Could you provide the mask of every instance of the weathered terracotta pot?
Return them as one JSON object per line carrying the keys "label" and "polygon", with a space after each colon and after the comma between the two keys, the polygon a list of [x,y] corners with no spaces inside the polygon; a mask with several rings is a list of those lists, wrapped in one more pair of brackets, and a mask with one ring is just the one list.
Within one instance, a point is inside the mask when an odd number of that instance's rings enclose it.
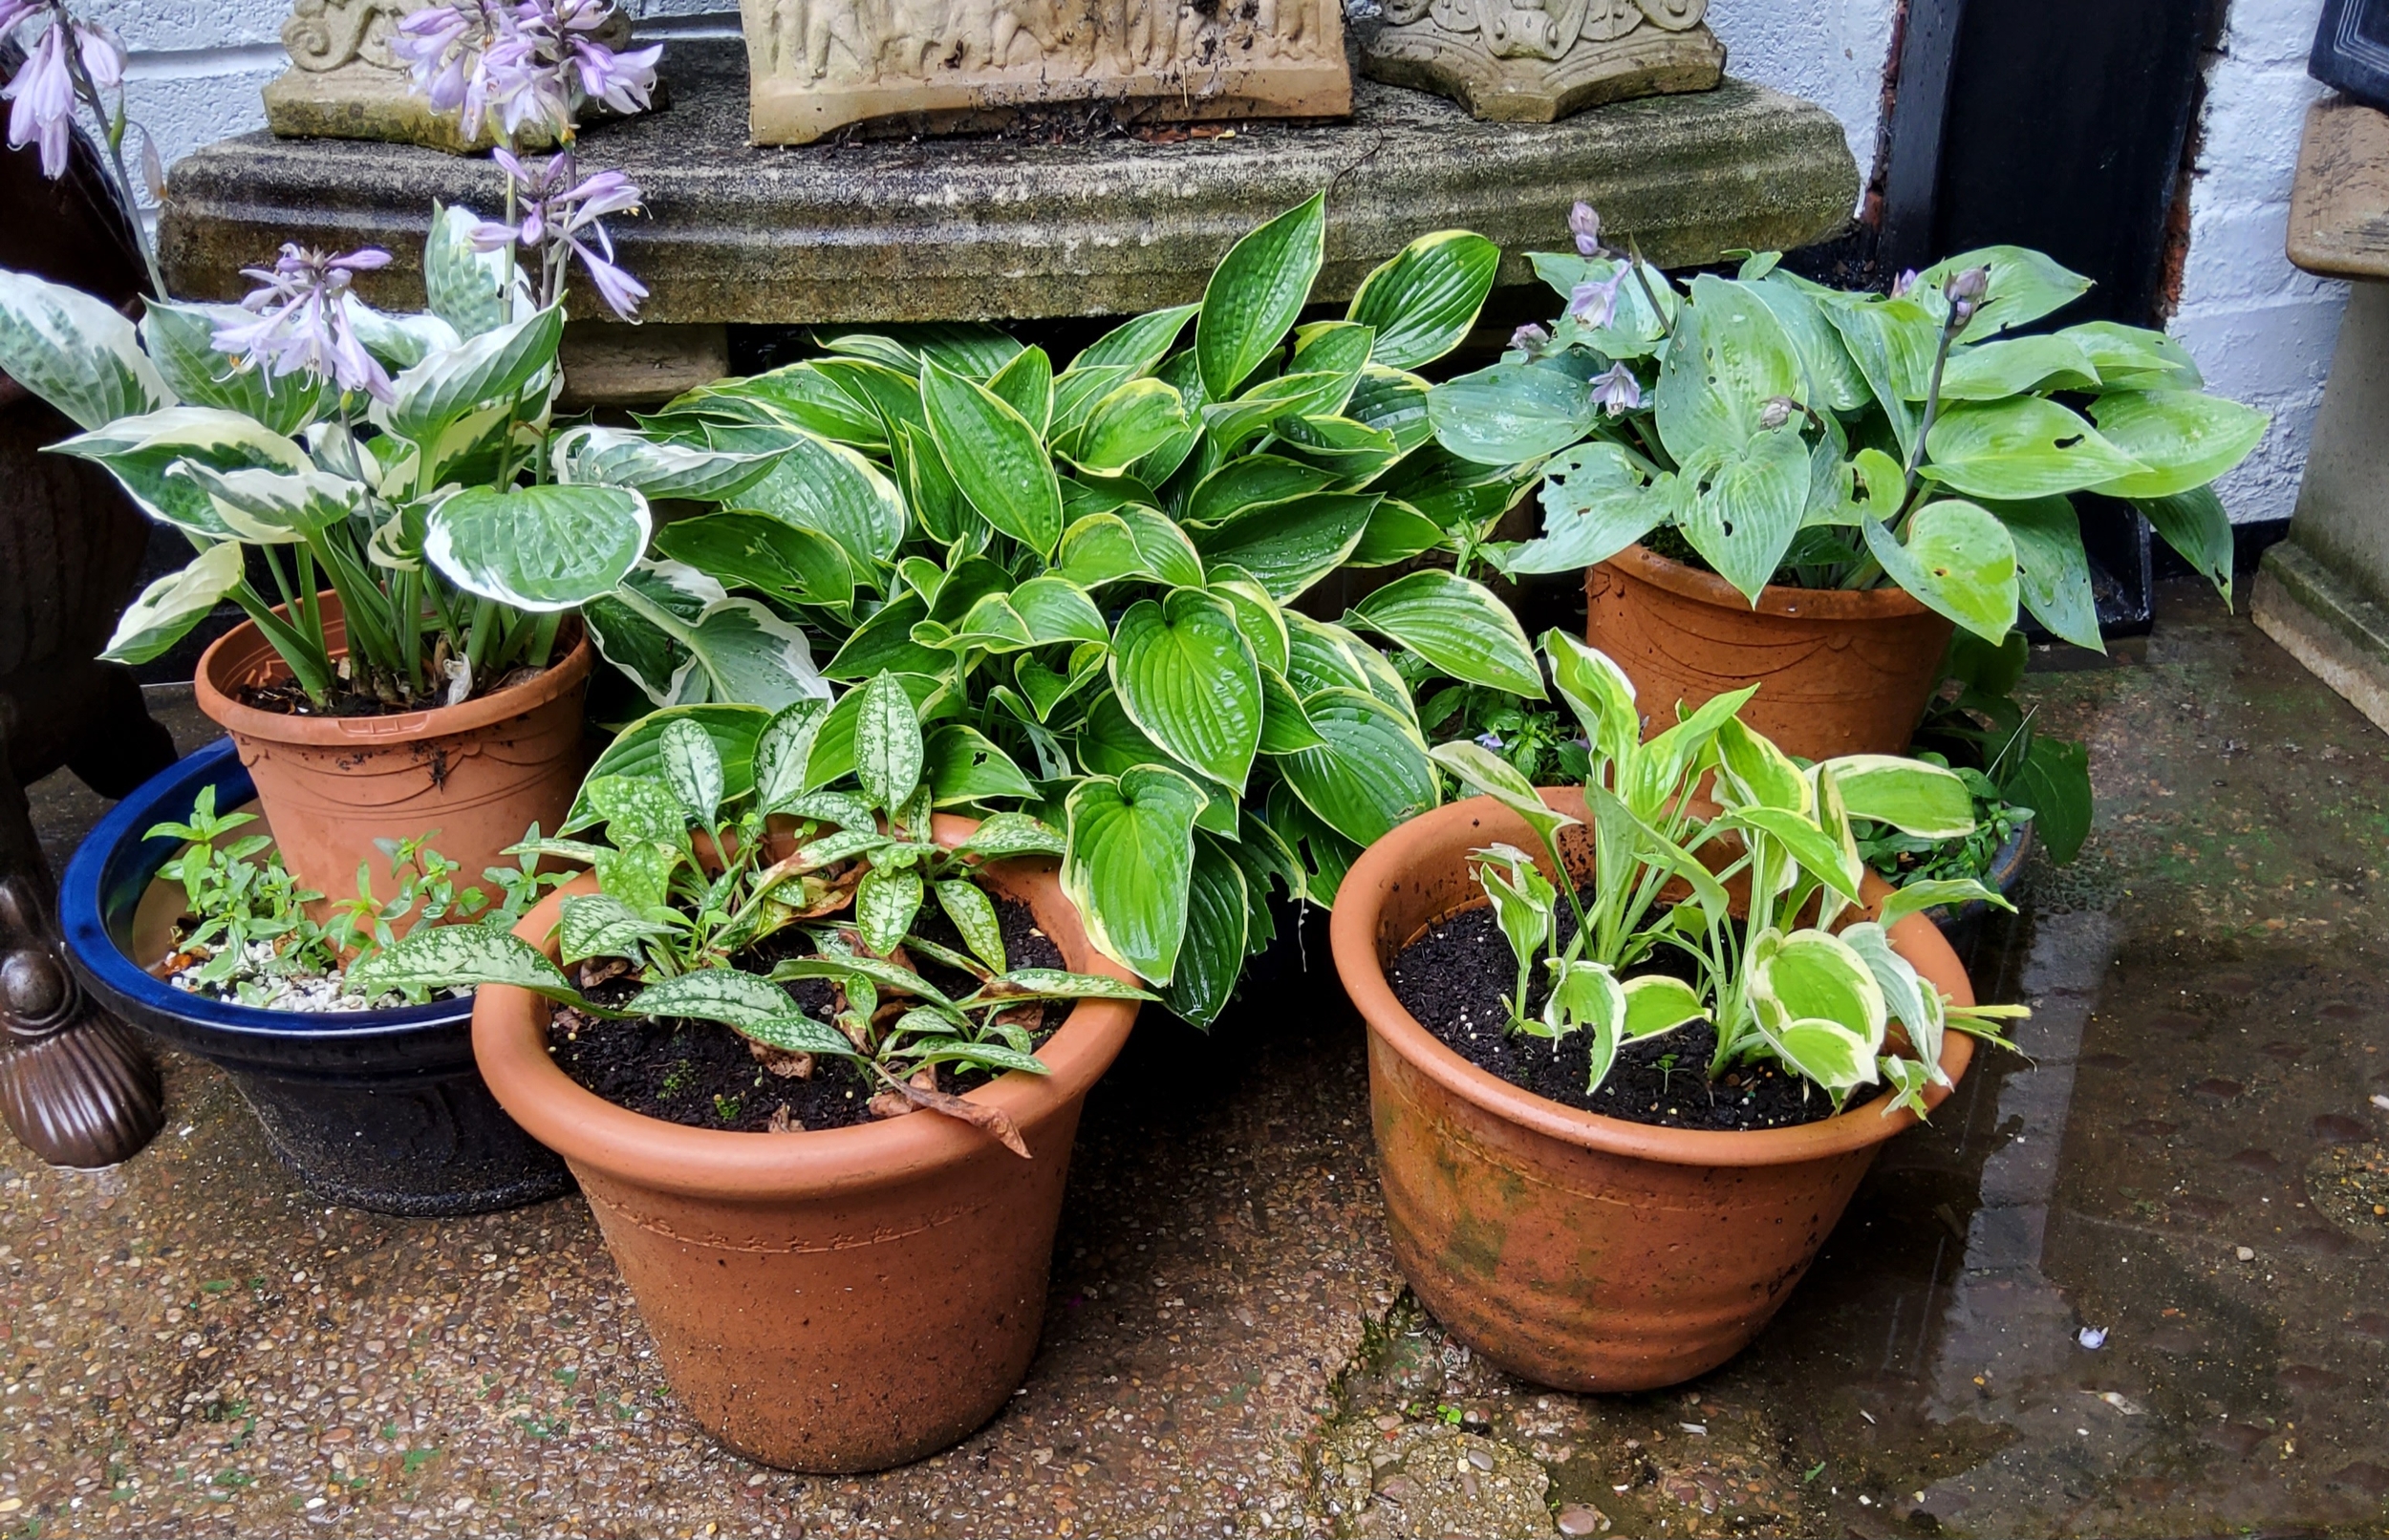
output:
{"label": "weathered terracotta pot", "polygon": [[[914,1461],[962,1439],[998,1411],[1025,1376],[1043,1323],[1050,1258],[1077,1124],[1087,1092],[1122,1049],[1136,1015],[1135,1002],[1083,1000],[1040,1052],[1051,1075],[1008,1074],[970,1095],[1009,1111],[1033,1153],[1024,1161],[980,1131],[927,1111],[845,1128],[766,1135],[694,1128],[646,1117],[598,1098],[558,1070],[547,1049],[548,1002],[520,989],[484,985],[476,998],[474,1046],[484,1079],[506,1111],[570,1166],[645,1318],[672,1385],[696,1417],[731,1449],[772,1465],[811,1472],[859,1472]],[[1088,941],[1048,862],[1012,862],[991,869],[994,887],[1029,906],[1072,970],[1130,978]],[[516,933],[546,946],[563,896],[593,886],[583,877],[532,910]],[[938,838],[957,843],[974,824],[940,817]]]}
{"label": "weathered terracotta pot", "polygon": [[1759,692],[1739,715],[1746,725],[1775,740],[1787,753],[1815,760],[1853,753],[1904,752],[1930,696],[1954,626],[1897,588],[1854,591],[1766,587],[1755,608],[1726,580],[1633,545],[1586,570],[1587,641],[1618,662],[1636,685],[1639,705],[1654,726],[1669,723],[1677,701],[1694,708],[1715,695],[1756,682]]}
{"label": "weathered terracotta pot", "polygon": [[[1340,886],[1330,928],[1337,970],[1368,1027],[1372,1118],[1395,1260],[1418,1297],[1463,1342],[1504,1368],[1543,1384],[1570,1390],[1632,1391],[1677,1383],[1728,1360],[1765,1325],[1807,1269],[1882,1144],[1916,1121],[1878,1100],[1807,1126],[1743,1132],[1672,1130],[1562,1107],[1479,1069],[1444,1045],[1397,1002],[1384,966],[1432,921],[1484,900],[1464,864],[1468,851],[1497,840],[1534,847],[1526,823],[1486,797],[1426,813],[1372,845]],[[1893,928],[1894,949],[1959,1004],[1973,1000],[1964,969],[1926,917],[1915,914]],[[1941,1062],[1954,1081],[1971,1059],[1971,1039],[1950,1032]],[[1581,791],[1546,790],[1548,803],[1583,818]]]}
{"label": "weathered terracotta pot", "polygon": [[[434,833],[428,844],[475,881],[485,867],[512,864],[503,853],[535,822],[552,833],[568,814],[584,769],[582,714],[594,651],[584,634],[549,667],[527,682],[453,706],[392,716],[321,718],[263,710],[242,703],[238,691],[290,675],[286,666],[254,623],[244,623],[211,644],[199,662],[194,688],[199,708],[231,734],[274,834],[285,865],[303,884],[338,901],[355,893],[358,866],[367,866],[377,896],[393,892],[388,860],[374,842]],[[336,656],[345,649],[345,628],[335,595],[323,595],[327,636]]]}

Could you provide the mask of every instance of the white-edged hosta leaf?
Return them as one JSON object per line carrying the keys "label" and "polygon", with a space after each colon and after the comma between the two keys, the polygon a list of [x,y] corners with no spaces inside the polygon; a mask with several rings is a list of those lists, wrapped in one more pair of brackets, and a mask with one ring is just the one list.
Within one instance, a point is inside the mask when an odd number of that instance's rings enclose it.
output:
{"label": "white-edged hosta leaf", "polygon": [[217,518],[241,540],[266,545],[298,543],[349,518],[360,505],[367,490],[362,483],[314,468],[292,472],[257,468],[219,471],[199,460],[181,460],[167,469],[167,479],[187,478],[206,490]]}
{"label": "white-edged hosta leaf", "polygon": [[424,543],[425,557],[447,578],[469,592],[524,610],[544,612],[569,610],[615,589],[641,556],[653,527],[646,501],[635,492],[613,487],[547,484],[503,491],[478,487],[457,492],[431,509]]}
{"label": "white-edged hosta leaf", "polygon": [[1590,1034],[1588,1093],[1599,1089],[1613,1064],[1625,1016],[1626,1002],[1624,990],[1608,966],[1584,959],[1563,958],[1552,961],[1552,988],[1542,1012],[1542,1030],[1556,1038],[1580,1030]]}
{"label": "white-edged hosta leaf", "polygon": [[733,498],[769,474],[780,454],[776,452],[729,452],[653,438],[635,430],[582,423],[558,436],[551,449],[559,481],[628,487],[647,497],[720,503]]}
{"label": "white-edged hosta leaf", "polygon": [[1651,1037],[1708,1016],[1708,1010],[1699,992],[1691,985],[1668,975],[1653,973],[1626,979],[1622,987],[1625,1002],[1621,1034],[1626,1041]]}
{"label": "white-edged hosta leaf", "polygon": [[175,397],[186,405],[219,408],[252,417],[272,433],[292,435],[314,418],[328,393],[316,377],[304,374],[275,376],[259,367],[244,368],[212,345],[218,328],[250,322],[256,318],[239,305],[173,303],[146,300],[139,332],[148,355]]}
{"label": "white-edged hosta leaf", "polygon": [[1842,929],[1838,937],[1867,965],[1884,1000],[1887,1016],[1903,1024],[1923,1064],[1930,1066],[1929,1078],[1941,1083],[1948,1083],[1939,1067],[1944,1029],[1942,1002],[1938,991],[1895,952],[1882,925],[1864,921]]}
{"label": "white-edged hosta leaf", "polygon": [[265,469],[294,474],[313,467],[304,449],[296,442],[238,413],[208,407],[169,407],[150,414],[123,417],[53,445],[54,451],[103,464],[148,516],[207,540],[239,538],[218,514],[210,492],[189,477],[169,474],[178,462],[197,462],[220,471]]}
{"label": "white-edged hosta leaf", "polygon": [[[1772,1014],[1779,1020],[1820,1020],[1832,1022],[1857,1037],[1866,1068],[1871,1072],[1873,1055],[1881,1048],[1888,1023],[1884,996],[1865,960],[1843,939],[1815,929],[1763,938],[1754,943],[1749,980],[1754,1001],[1761,1007],[1762,1021]],[[1819,1080],[1832,1090],[1847,1089],[1828,1080]]]}
{"label": "white-edged hosta leaf", "polygon": [[1887,929],[1909,915],[1943,907],[1953,908],[1977,900],[2011,910],[2014,907],[2005,896],[1972,879],[1931,879],[1910,881],[1883,899],[1877,923]]}
{"label": "white-edged hosta leaf", "polygon": [[153,581],[123,611],[99,659],[127,665],[146,663],[165,653],[242,583],[244,573],[243,551],[239,544],[228,542],[209,546],[183,569]]}
{"label": "white-edged hosta leaf", "polygon": [[1940,840],[1961,838],[1974,831],[1973,801],[1963,780],[1952,770],[1904,756],[1852,755],[1824,761],[1833,773],[1850,818],[1887,823],[1914,837]]}
{"label": "white-edged hosta leaf", "polygon": [[394,378],[395,398],[385,411],[393,432],[420,442],[431,442],[448,425],[477,409],[504,405],[520,397],[544,372],[552,368],[563,331],[562,307],[552,307],[430,353]]}
{"label": "white-edged hosta leaf", "polygon": [[0,269],[0,369],[84,429],[95,430],[120,419],[157,413],[175,400],[157,368],[140,347],[134,324],[93,296],[28,273]]}
{"label": "white-edged hosta leaf", "polygon": [[508,274],[515,273],[518,294],[525,288],[520,268],[504,249],[484,251],[473,245],[470,232],[483,222],[480,215],[463,205],[443,205],[435,199],[431,226],[424,247],[423,277],[428,309],[455,329],[460,337],[471,337],[491,332],[514,318],[516,296],[506,293]]}
{"label": "white-edged hosta leaf", "polygon": [[1543,840],[1550,840],[1559,829],[1581,822],[1546,804],[1531,781],[1505,759],[1475,741],[1463,739],[1436,745],[1429,751],[1431,759],[1474,792],[1491,797],[1526,821]]}

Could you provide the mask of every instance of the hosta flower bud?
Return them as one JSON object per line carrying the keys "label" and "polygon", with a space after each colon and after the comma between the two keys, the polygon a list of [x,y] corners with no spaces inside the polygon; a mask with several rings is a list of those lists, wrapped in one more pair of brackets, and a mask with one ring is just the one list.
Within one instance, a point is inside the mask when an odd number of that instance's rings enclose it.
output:
{"label": "hosta flower bud", "polygon": [[1772,431],[1783,427],[1790,419],[1796,408],[1796,403],[1788,396],[1777,396],[1764,402],[1758,420],[1761,430]]}
{"label": "hosta flower bud", "polygon": [[1529,323],[1517,328],[1510,340],[1510,347],[1515,350],[1523,351],[1531,356],[1539,355],[1551,340],[1551,336],[1547,330],[1539,324]]}
{"label": "hosta flower bud", "polygon": [[1573,205],[1568,222],[1580,254],[1589,258],[1602,254],[1600,215],[1587,203],[1580,201]]}

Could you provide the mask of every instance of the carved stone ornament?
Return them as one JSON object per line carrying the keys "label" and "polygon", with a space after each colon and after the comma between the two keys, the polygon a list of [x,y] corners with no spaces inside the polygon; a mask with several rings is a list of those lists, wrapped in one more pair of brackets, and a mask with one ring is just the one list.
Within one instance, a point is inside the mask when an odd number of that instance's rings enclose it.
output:
{"label": "carved stone ornament", "polygon": [[741,0],[751,77],[750,134],[755,143],[806,143],[853,124],[893,133],[952,132],[1002,126],[1039,109],[1108,107],[1117,121],[1345,116],[1350,110],[1350,79],[1344,48],[1341,0]]}
{"label": "carved stone ornament", "polygon": [[1703,22],[1708,0],[1385,0],[1381,19],[1361,32],[1361,70],[1374,79],[1429,90],[1456,98],[1479,118],[1547,123],[1602,103],[1647,96],[1713,89],[1722,76],[1726,50]]}

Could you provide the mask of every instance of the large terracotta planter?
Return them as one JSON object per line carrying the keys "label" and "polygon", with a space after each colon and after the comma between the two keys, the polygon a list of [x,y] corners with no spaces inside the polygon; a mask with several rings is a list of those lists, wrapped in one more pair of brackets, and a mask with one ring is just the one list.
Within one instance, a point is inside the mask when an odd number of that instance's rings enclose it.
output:
{"label": "large terracotta planter", "polygon": [[[522,684],[456,705],[399,715],[348,717],[303,717],[253,708],[238,699],[239,689],[288,677],[289,670],[254,623],[244,623],[213,643],[200,659],[195,680],[196,704],[233,737],[288,868],[306,886],[338,900],[355,894],[358,866],[366,865],[378,897],[393,891],[388,860],[374,842],[434,833],[428,844],[476,883],[484,867],[512,864],[503,853],[535,822],[552,833],[568,813],[584,769],[581,712],[595,654],[585,634],[540,674]],[[323,595],[327,636],[336,656],[346,642],[335,595]]]}
{"label": "large terracotta planter", "polygon": [[[1040,1052],[1051,1075],[1008,1074],[970,1094],[1011,1113],[1033,1154],[1025,1161],[977,1129],[926,1111],[847,1128],[776,1134],[698,1129],[649,1118],[597,1098],[558,1070],[547,1049],[548,1002],[520,989],[484,985],[475,1005],[474,1046],[485,1080],[507,1113],[569,1163],[654,1337],[668,1379],[692,1414],[730,1448],[771,1465],[812,1472],[866,1471],[915,1460],[961,1440],[998,1411],[1025,1376],[1042,1328],[1051,1251],[1076,1128],[1086,1094],[1120,1051],[1137,1014],[1134,1002],[1082,1000]],[[1072,970],[1130,977],[1089,943],[1048,862],[1014,862],[994,869],[994,887],[1029,906]],[[563,895],[591,888],[585,877],[542,903],[517,932],[546,946]],[[973,824],[940,817],[938,837],[956,843]]]}
{"label": "large terracotta planter", "polygon": [[[1422,1302],[1474,1351],[1532,1380],[1570,1390],[1631,1391],[1680,1382],[1728,1360],[1765,1325],[1807,1269],[1882,1144],[1916,1121],[1877,1100],[1807,1126],[1746,1132],[1690,1131],[1645,1125],[1563,1107],[1477,1068],[1439,1041],[1399,1004],[1385,977],[1385,964],[1433,921],[1484,899],[1464,866],[1467,851],[1497,840],[1534,847],[1525,822],[1484,797],[1424,814],[1371,845],[1340,887],[1330,927],[1336,968],[1368,1027],[1372,1118],[1395,1259]],[[1915,914],[1893,928],[1894,949],[1958,1003],[1973,1000],[1963,968],[1926,917]],[[1941,1063],[1954,1081],[1971,1059],[1971,1039],[1950,1032]],[[1545,801],[1582,818],[1581,792],[1551,790]]]}
{"label": "large terracotta planter", "polygon": [[1790,754],[1816,760],[1850,753],[1904,753],[1932,692],[1954,626],[1897,588],[1852,591],[1766,587],[1755,607],[1726,580],[1633,545],[1586,570],[1587,641],[1617,661],[1636,685],[1639,705],[1655,726],[1671,722],[1676,702],[1694,708],[1713,696],[1755,682],[1760,688],[1739,717]]}

